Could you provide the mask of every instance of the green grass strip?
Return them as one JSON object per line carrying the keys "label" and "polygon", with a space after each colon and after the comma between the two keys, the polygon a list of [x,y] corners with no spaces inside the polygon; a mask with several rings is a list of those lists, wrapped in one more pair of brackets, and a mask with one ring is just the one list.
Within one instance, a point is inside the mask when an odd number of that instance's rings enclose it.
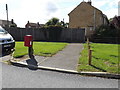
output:
{"label": "green grass strip", "polygon": [[[33,45],[34,53],[35,55],[46,56],[51,56],[55,54],[59,51],[63,49],[67,44],[68,43],[62,43],[48,42],[34,42]],[[14,57],[20,57],[28,54],[28,47],[26,47],[24,46],[24,42],[16,42],[15,53],[14,52]]]}
{"label": "green grass strip", "polygon": [[118,70],[118,68],[119,64],[118,66],[120,59],[118,62],[118,45],[116,44],[105,44],[95,43],[91,43],[93,44],[89,44],[91,45],[92,53],[92,65],[88,65],[88,51],[87,44],[84,44],[84,49],[81,54],[81,56],[79,62],[78,70],[79,72],[82,71],[90,71],[99,72],[103,71],[101,72],[106,72],[118,74],[119,73],[120,75],[120,70]]}

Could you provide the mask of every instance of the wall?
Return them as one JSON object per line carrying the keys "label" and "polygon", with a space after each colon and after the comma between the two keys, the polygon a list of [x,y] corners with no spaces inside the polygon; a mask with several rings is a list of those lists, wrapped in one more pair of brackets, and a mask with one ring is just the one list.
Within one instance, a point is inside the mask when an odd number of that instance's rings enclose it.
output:
{"label": "wall", "polygon": [[[36,41],[48,41],[63,42],[68,42],[77,43],[81,43],[85,42],[85,30],[83,29],[67,29],[61,30],[61,31],[57,37],[56,33],[54,31],[46,30],[39,29],[35,29],[29,28],[30,29],[20,28],[9,28],[7,29],[6,29],[14,38],[16,41],[22,41],[24,40],[24,36],[30,34],[28,35],[32,35],[33,36],[33,40]],[[52,37],[51,35],[52,32]],[[53,37],[55,38],[50,38]]]}
{"label": "wall", "polygon": [[78,28],[90,26],[93,26],[94,22],[93,24],[93,14],[94,12],[92,7],[85,2],[82,2],[79,6],[74,9],[69,15],[69,20],[70,18],[69,23],[69,28]]}
{"label": "wall", "polygon": [[[100,25],[104,24],[103,20],[104,18],[102,12],[93,6],[92,6],[85,2],[83,2],[77,6],[70,14],[69,12],[69,28],[85,28],[86,30],[86,35],[84,36],[89,37],[91,37],[94,32],[95,27],[99,27]],[[93,30],[89,30],[92,29],[90,27],[94,28],[93,29]]]}

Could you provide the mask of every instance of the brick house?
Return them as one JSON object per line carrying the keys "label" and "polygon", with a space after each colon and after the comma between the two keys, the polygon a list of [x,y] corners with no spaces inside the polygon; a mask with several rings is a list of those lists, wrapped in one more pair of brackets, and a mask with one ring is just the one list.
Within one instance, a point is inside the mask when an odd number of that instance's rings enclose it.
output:
{"label": "brick house", "polygon": [[110,23],[110,24],[116,28],[120,29],[120,16],[115,16]]}
{"label": "brick house", "polygon": [[68,14],[69,16],[69,28],[84,28],[85,30],[85,36],[90,37],[94,32],[96,28],[97,27],[101,25],[109,24],[109,22],[106,15],[103,14],[101,10],[98,9],[93,6],[92,7],[92,2],[90,1],[86,2],[84,1],[82,2],[74,9]]}
{"label": "brick house", "polygon": [[17,27],[17,26],[16,22],[15,24],[13,18],[11,21],[4,20],[0,20],[0,26],[4,27],[8,27],[6,26],[11,27]]}
{"label": "brick house", "polygon": [[39,22],[37,23],[32,23],[28,21],[26,25],[25,24],[25,28],[41,28],[41,27],[45,25],[43,24],[39,24]]}

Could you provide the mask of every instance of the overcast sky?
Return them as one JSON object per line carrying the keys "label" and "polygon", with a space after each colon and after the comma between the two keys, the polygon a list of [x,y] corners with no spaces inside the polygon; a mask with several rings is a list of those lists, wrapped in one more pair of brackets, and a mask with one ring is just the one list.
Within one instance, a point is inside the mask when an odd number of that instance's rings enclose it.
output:
{"label": "overcast sky", "polygon": [[[43,24],[47,22],[47,21],[53,17],[56,17],[60,19],[61,20],[63,20],[64,17],[65,22],[69,22],[69,20],[68,13],[73,10],[76,6],[80,4],[83,0],[6,0],[0,0],[0,19],[2,19],[6,20],[6,13],[5,4],[8,4],[9,20],[14,19],[14,21],[18,26],[19,27],[24,27],[28,20],[31,22],[37,23],[38,21],[41,24]],[[105,14],[106,14],[108,18],[111,18],[118,14],[118,4],[119,0],[92,0],[92,5],[99,9]],[[85,1],[87,2],[89,0],[84,0]]]}

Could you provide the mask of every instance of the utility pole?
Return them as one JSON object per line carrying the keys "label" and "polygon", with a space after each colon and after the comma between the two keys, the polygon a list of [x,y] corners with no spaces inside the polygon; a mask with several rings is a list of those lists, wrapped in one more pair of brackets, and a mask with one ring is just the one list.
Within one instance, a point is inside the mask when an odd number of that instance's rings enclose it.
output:
{"label": "utility pole", "polygon": [[63,28],[65,26],[64,19],[63,17]]}
{"label": "utility pole", "polygon": [[6,9],[7,21],[7,27],[9,27],[8,18],[8,5],[6,3]]}
{"label": "utility pole", "polygon": [[96,28],[96,10],[94,8],[94,17],[93,15],[94,19],[94,31]]}

